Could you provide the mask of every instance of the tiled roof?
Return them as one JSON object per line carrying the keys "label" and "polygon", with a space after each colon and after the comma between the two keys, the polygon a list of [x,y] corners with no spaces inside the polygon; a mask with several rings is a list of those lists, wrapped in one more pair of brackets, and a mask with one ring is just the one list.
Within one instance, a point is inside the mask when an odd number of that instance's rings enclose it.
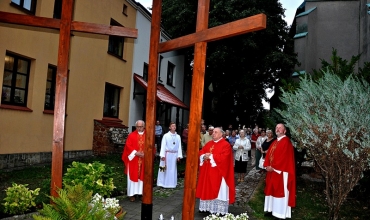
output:
{"label": "tiled roof", "polygon": [[[188,106],[184,103],[166,88],[162,85],[161,84],[157,84],[157,92],[156,97],[157,101],[162,102],[164,102],[181,108],[188,109]],[[147,83],[142,77],[137,74],[134,74],[134,80],[140,84],[143,88],[147,89]]]}
{"label": "tiled roof", "polygon": [[122,120],[109,118],[103,118],[102,120],[98,120],[96,119],[94,120],[102,124],[107,127],[125,128],[129,128],[128,127],[122,124]]}

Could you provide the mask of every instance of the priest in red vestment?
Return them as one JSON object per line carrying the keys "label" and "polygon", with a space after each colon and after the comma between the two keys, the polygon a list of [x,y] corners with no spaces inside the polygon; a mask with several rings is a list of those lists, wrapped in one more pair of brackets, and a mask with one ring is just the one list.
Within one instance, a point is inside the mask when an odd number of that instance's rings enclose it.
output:
{"label": "priest in red vestment", "polygon": [[234,166],[233,165],[233,153],[229,143],[222,137],[223,131],[219,128],[215,128],[212,135],[212,141],[207,142],[205,146],[199,151],[200,158],[198,183],[196,190],[196,197],[200,198],[199,211],[203,212],[207,212],[224,215],[224,214],[228,213],[228,206],[235,202]]}
{"label": "priest in red vestment", "polygon": [[135,124],[136,130],[129,134],[126,141],[123,152],[122,157],[125,166],[124,171],[127,176],[127,196],[129,196],[131,202],[135,201],[135,195],[142,195],[143,190],[144,168],[144,156],[145,134],[145,122],[139,119]]}
{"label": "priest in red vestment", "polygon": [[264,207],[265,215],[272,215],[280,219],[291,218],[291,208],[296,206],[296,176],[295,169],[294,148],[289,138],[285,136],[286,128],[283,124],[277,124],[275,131],[278,138],[270,145],[265,158],[264,167],[266,167],[267,175],[266,173],[265,200]]}

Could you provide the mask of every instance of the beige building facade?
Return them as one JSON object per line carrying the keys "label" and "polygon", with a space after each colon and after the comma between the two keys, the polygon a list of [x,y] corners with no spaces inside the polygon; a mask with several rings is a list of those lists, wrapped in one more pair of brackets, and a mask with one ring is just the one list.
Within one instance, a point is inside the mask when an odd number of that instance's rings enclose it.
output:
{"label": "beige building facade", "polygon": [[[0,84],[2,88],[2,96],[0,106],[0,169],[12,168],[14,160],[20,160],[25,165],[47,161],[52,148],[55,83],[59,36],[59,31],[55,30],[2,23],[0,23]],[[128,125],[130,92],[131,88],[134,39],[119,37],[72,32],[71,37],[68,80],[67,88],[65,138],[64,149],[66,157],[73,157],[80,154],[90,154],[92,149],[94,136],[94,124],[99,121]],[[135,29],[136,11],[129,1],[123,0],[112,0],[96,1],[81,0],[74,1],[73,20],[85,22],[109,25],[118,25]],[[58,4],[62,1],[27,1],[5,0],[0,2],[0,11],[51,18],[60,16],[60,8]]]}

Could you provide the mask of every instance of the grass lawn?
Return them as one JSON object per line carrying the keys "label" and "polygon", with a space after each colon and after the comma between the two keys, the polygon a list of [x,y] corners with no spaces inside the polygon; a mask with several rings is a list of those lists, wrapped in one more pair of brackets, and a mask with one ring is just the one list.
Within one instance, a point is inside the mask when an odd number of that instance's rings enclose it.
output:
{"label": "grass lawn", "polygon": [[[292,209],[292,219],[309,220],[324,219],[328,219],[327,215],[328,211],[327,205],[324,192],[325,187],[324,183],[314,182],[297,177],[297,194],[296,207]],[[349,219],[364,220],[370,219],[370,200],[369,171],[367,174],[347,197],[347,199],[341,207],[340,215],[340,219]],[[272,219],[266,216],[265,218],[263,209],[264,205],[264,194],[263,192],[265,184],[263,180],[261,182],[256,190],[254,195],[251,199],[248,204],[255,213],[252,215],[257,219]]]}
{"label": "grass lawn", "polygon": [[[29,189],[33,190],[37,188],[41,188],[39,196],[37,197],[36,204],[49,203],[48,195],[50,194],[51,164],[47,165],[30,167],[20,170],[16,170],[9,172],[0,171],[0,218],[4,217],[9,215],[4,214],[4,208],[2,204],[6,195],[5,190],[14,183],[21,184],[28,184]],[[90,163],[94,161],[99,161],[107,166],[112,167],[114,174],[114,181],[115,189],[112,194],[112,197],[118,197],[126,194],[126,189],[127,181],[126,176],[123,172],[123,163],[119,154],[105,156],[93,157],[77,160],[80,162],[86,163]],[[159,161],[155,161],[154,166],[154,171],[153,178],[157,177]],[[178,163],[178,172],[185,171],[185,163]],[[67,169],[72,163],[72,160],[67,162],[64,162],[63,169],[65,173]],[[154,195],[158,196],[162,196],[161,192],[158,192]]]}

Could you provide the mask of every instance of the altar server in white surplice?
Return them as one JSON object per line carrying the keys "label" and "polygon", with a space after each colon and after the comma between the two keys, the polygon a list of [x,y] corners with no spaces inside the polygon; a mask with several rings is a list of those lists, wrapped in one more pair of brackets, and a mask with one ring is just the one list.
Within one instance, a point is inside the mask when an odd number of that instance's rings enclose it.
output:
{"label": "altar server in white surplice", "polygon": [[182,153],[181,142],[181,138],[176,132],[176,124],[173,122],[171,122],[169,128],[169,132],[164,135],[162,139],[160,154],[161,159],[158,174],[157,182],[157,186],[160,186],[164,188],[176,188],[177,182],[177,164],[183,156]]}

